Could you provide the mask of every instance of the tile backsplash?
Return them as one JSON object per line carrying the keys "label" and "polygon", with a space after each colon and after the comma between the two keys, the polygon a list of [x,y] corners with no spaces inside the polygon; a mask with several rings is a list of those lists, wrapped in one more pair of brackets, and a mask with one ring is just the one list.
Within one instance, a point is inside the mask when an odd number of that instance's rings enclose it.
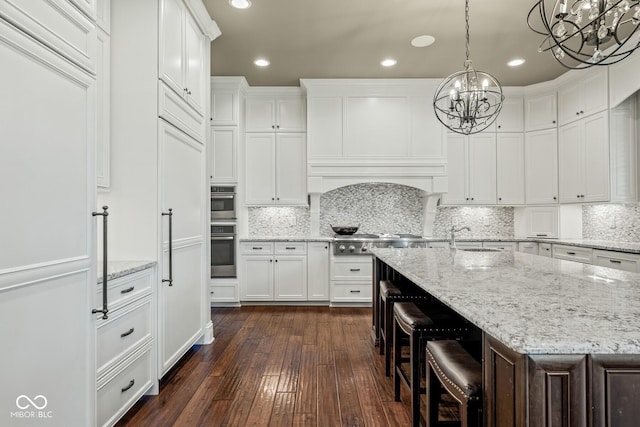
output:
{"label": "tile backsplash", "polygon": [[305,207],[252,207],[248,209],[249,237],[270,236],[278,237],[299,236],[308,236],[310,228],[310,220],[309,209]]}
{"label": "tile backsplash", "polygon": [[514,234],[514,212],[513,207],[493,207],[473,206],[447,207],[439,206],[437,209],[433,231],[433,237],[449,238],[449,230],[452,225],[459,227],[465,226],[469,227],[471,231],[464,230],[456,234],[461,238],[513,238]]}
{"label": "tile backsplash", "polygon": [[586,205],[582,207],[583,239],[608,240],[631,242],[636,242],[640,241],[640,204],[602,204],[600,205]]}

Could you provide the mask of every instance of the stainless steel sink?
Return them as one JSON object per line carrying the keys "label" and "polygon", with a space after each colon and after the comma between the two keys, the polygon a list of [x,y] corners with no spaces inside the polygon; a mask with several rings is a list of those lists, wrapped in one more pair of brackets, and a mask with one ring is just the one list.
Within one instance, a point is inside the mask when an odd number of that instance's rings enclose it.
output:
{"label": "stainless steel sink", "polygon": [[502,252],[502,250],[497,248],[456,248],[461,251],[478,252]]}

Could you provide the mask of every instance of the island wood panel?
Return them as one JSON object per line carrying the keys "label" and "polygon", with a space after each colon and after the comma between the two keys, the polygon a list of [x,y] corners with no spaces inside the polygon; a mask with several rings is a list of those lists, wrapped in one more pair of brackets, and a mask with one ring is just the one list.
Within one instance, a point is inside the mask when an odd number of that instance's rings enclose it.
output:
{"label": "island wood panel", "polygon": [[593,411],[593,421],[591,425],[595,427],[601,427],[636,426],[640,424],[640,355],[591,355],[591,388]]}
{"label": "island wood panel", "polygon": [[529,357],[528,366],[529,415],[529,427],[581,427],[587,425],[587,402],[588,398],[587,389],[587,355],[538,355]]}

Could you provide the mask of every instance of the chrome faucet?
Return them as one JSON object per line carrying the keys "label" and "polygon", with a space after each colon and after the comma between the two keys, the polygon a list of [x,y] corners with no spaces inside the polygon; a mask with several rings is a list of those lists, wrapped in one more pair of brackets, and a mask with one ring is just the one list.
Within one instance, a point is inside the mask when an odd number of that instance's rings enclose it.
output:
{"label": "chrome faucet", "polygon": [[465,230],[470,231],[472,230],[467,226],[465,226],[457,228],[453,225],[450,229],[450,240],[449,244],[451,249],[455,249],[456,247],[455,237],[455,233]]}

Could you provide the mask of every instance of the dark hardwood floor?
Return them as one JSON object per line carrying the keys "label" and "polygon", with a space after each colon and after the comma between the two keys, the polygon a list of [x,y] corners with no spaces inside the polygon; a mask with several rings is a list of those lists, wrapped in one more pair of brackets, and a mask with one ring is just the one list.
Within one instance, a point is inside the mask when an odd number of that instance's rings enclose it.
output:
{"label": "dark hardwood floor", "polygon": [[212,308],[215,340],[211,345],[194,347],[162,381],[159,396],[144,396],[117,425],[124,426],[357,426],[410,426],[408,397],[403,390],[402,402],[394,402],[392,379],[384,376],[384,360],[371,340],[371,309],[347,308],[269,306],[248,306],[240,308]]}

